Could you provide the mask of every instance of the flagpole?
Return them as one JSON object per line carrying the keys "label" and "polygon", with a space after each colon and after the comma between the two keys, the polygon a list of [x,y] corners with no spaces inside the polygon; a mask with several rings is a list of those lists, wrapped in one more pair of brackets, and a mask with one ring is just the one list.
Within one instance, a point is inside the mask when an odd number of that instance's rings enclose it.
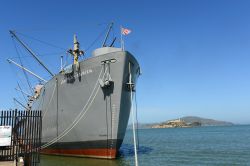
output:
{"label": "flagpole", "polygon": [[127,34],[131,33],[131,30],[126,28],[124,28],[121,26],[120,25],[121,31],[121,48],[123,52],[125,49],[125,47],[124,36],[129,35]]}
{"label": "flagpole", "polygon": [[124,37],[123,38],[123,50],[122,48],[123,52],[125,50],[125,46]]}
{"label": "flagpole", "polygon": [[121,49],[124,50],[123,36],[122,31],[122,26],[120,26],[120,30],[121,38],[120,36],[121,40]]}

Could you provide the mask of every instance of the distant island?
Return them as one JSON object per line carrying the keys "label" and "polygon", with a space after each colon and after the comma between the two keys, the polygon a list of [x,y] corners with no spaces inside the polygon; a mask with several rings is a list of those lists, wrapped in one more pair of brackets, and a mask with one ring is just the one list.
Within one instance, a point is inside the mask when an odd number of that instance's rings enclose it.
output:
{"label": "distant island", "polygon": [[198,127],[202,125],[201,122],[196,121],[189,123],[188,123],[181,118],[173,120],[169,120],[169,121],[158,124],[151,126],[151,128],[181,128],[194,127]]}
{"label": "distant island", "polygon": [[151,128],[173,128],[182,127],[182,128],[187,127],[191,127],[208,126],[229,126],[234,124],[230,122],[221,121],[217,120],[209,119],[193,116],[187,116],[177,119],[171,120],[158,124],[152,125]]}
{"label": "distant island", "polygon": [[[160,123],[142,124],[137,124],[137,126],[139,129],[156,128],[185,128],[194,127],[211,126],[229,126],[234,125],[233,123],[229,122],[216,120],[203,118],[194,116],[188,116],[177,119],[170,120]],[[129,125],[128,128],[131,129],[133,125]]]}

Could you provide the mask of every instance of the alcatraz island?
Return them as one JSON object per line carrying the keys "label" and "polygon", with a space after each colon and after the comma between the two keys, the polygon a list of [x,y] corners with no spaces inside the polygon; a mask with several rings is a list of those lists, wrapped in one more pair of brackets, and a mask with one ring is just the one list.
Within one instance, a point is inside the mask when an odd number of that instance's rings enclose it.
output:
{"label": "alcatraz island", "polygon": [[[195,116],[187,116],[180,118],[176,119],[168,120],[164,122],[158,123],[139,123],[137,124],[137,128],[141,129],[160,128],[186,128],[195,127],[214,126],[230,126],[234,125],[233,123],[224,121],[217,120],[204,118],[199,117]],[[132,129],[132,124],[128,125],[128,129]]]}
{"label": "alcatraz island", "polygon": [[150,128],[180,128],[193,127],[197,127],[201,126],[201,123],[199,122],[194,122],[190,124],[186,123],[185,121],[180,118],[175,120],[170,120],[166,122],[161,123],[156,125],[154,125]]}
{"label": "alcatraz island", "polygon": [[209,126],[229,126],[234,124],[230,122],[228,122],[215,120],[211,119],[207,119],[199,117],[191,116],[186,116],[188,117],[183,117],[178,119],[170,120],[157,124],[152,125],[151,128],[185,128],[192,127]]}

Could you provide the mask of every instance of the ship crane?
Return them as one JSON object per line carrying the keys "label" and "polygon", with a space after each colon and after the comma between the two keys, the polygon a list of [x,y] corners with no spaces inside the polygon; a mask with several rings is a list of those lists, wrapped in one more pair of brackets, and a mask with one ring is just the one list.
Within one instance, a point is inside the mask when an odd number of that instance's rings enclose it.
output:
{"label": "ship crane", "polygon": [[10,59],[7,59],[8,62],[11,63],[24,70],[30,74],[34,76],[40,80],[46,83],[48,81],[44,79],[33,72],[29,70],[21,65]]}
{"label": "ship crane", "polygon": [[43,63],[33,51],[22,41],[20,40],[22,39],[19,39],[15,32],[10,30],[10,32],[12,36],[13,37],[28,51],[40,65],[53,77],[54,75]]}

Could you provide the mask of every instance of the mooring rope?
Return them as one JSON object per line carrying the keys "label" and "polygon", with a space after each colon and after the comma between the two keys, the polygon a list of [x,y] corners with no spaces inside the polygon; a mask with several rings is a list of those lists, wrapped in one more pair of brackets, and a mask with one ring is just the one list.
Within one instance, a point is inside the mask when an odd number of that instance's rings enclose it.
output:
{"label": "mooring rope", "polygon": [[[100,86],[98,86],[99,80],[101,76],[101,74],[103,70],[103,68],[102,68],[99,75],[95,85],[87,102],[84,106],[80,113],[78,115],[67,129],[64,130],[61,134],[42,146],[41,145],[41,149],[43,149],[53,144],[58,141],[70,132],[79,122],[82,118],[84,118],[89,109],[93,102],[96,96],[97,95],[100,88]],[[103,79],[107,71],[107,69],[106,67],[103,75],[103,76],[102,80]],[[95,91],[96,87],[98,87],[96,91],[96,93]],[[94,93],[95,92],[95,95]]]}
{"label": "mooring rope", "polygon": [[138,166],[138,162],[137,149],[136,133],[135,130],[135,118],[133,106],[133,94],[132,79],[131,69],[131,65],[129,62],[129,78],[130,92],[131,108],[132,115],[132,119],[133,133],[133,140],[134,146],[135,162],[135,166]]}
{"label": "mooring rope", "polygon": [[49,105],[50,105],[54,95],[57,83],[55,83],[53,91],[48,104],[46,110],[45,110],[43,115],[42,116],[42,120],[43,120],[46,114],[49,109]]}
{"label": "mooring rope", "polygon": [[140,146],[139,134],[138,129],[139,129],[138,114],[138,109],[137,104],[138,106],[137,101],[137,99],[136,94],[137,94],[135,90],[134,94],[135,102],[135,110],[136,114],[135,112],[136,116],[136,129],[137,133],[136,131],[137,137],[137,145],[138,151]]}

